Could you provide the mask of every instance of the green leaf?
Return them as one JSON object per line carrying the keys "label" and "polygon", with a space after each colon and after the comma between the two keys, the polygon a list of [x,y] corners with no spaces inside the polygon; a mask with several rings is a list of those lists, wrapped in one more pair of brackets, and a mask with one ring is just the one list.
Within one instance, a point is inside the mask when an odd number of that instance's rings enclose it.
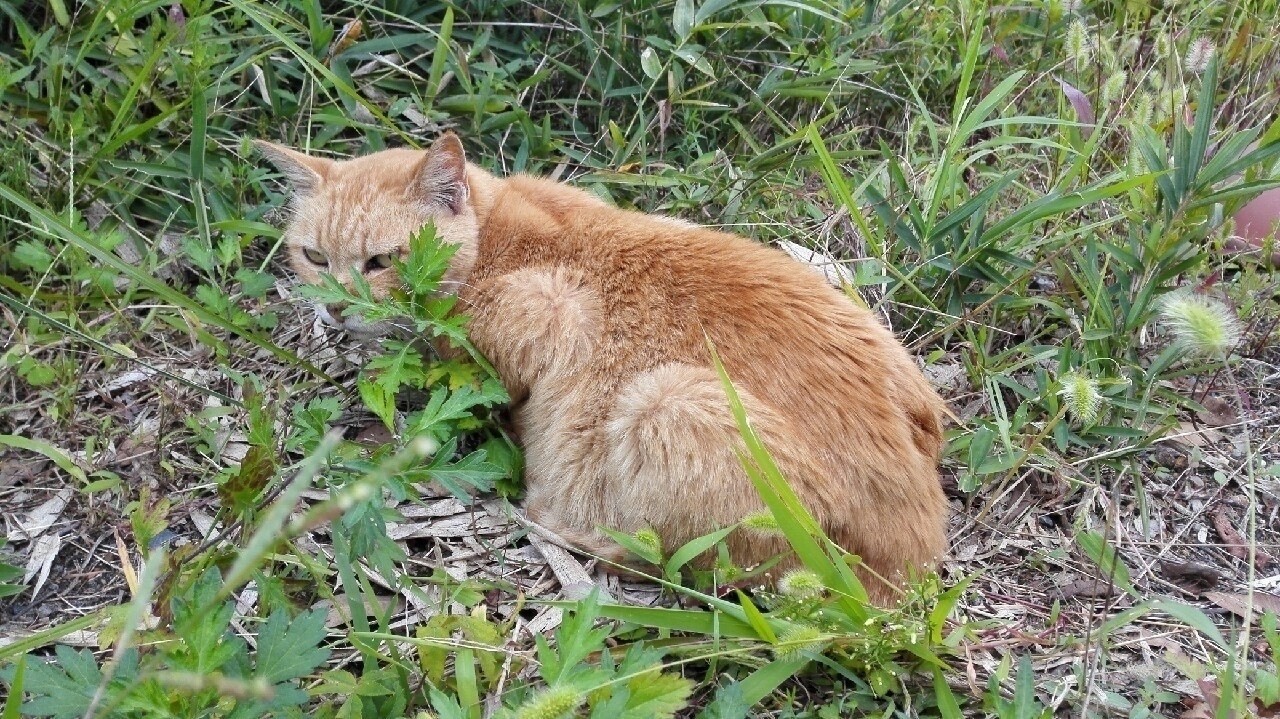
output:
{"label": "green leaf", "polygon": [[567,611],[555,635],[556,641],[554,651],[542,637],[537,637],[537,651],[539,659],[541,676],[547,684],[553,685],[592,653],[600,650],[611,631],[609,626],[592,628],[599,613],[598,590],[593,590],[589,596],[577,603],[575,610]]}
{"label": "green leaf", "polygon": [[740,590],[736,590],[739,602],[748,622],[756,632],[759,637],[772,644],[778,644],[778,639],[776,634],[766,618],[759,610],[751,599]]}
{"label": "green leaf", "polygon": [[26,656],[19,658],[12,675],[5,678],[9,691],[9,695],[0,714],[0,719],[18,719],[20,710],[21,699],[24,695],[24,685],[26,669]]}
{"label": "green leaf", "polygon": [[431,707],[439,715],[440,719],[469,719],[468,715],[455,698],[441,691],[434,686],[430,686],[428,690],[430,698]]}
{"label": "green leaf", "polygon": [[[25,690],[35,698],[21,707],[21,712],[29,716],[50,716],[56,719],[78,719],[86,713],[104,678],[92,652],[87,649],[77,651],[59,644],[55,649],[56,662],[33,662],[26,666]],[[116,701],[129,691],[137,676],[137,650],[129,649],[122,654],[103,695],[105,703]],[[6,684],[12,685],[16,676],[16,667],[6,667],[0,674]]]}
{"label": "green leaf", "polygon": [[676,550],[671,556],[664,567],[664,574],[669,580],[677,575],[680,569],[695,558],[716,545],[731,533],[737,529],[737,525],[731,525],[691,540]]}
{"label": "green leaf", "polygon": [[455,462],[448,461],[454,456],[457,441],[456,437],[435,453],[431,463],[423,471],[426,477],[439,483],[460,499],[467,501],[471,498],[467,487],[483,492],[489,491],[494,487],[494,481],[507,475],[507,470],[498,465],[488,462],[485,450],[480,449]]}
{"label": "green leaf", "polygon": [[662,63],[658,58],[655,50],[651,47],[646,47],[642,52],[640,56],[641,67],[646,76],[653,80],[657,80],[662,74]]}
{"label": "green leaf", "polygon": [[390,390],[383,384],[375,380],[370,380],[363,373],[357,381],[357,386],[362,400],[366,407],[382,420],[387,429],[395,433],[396,425],[395,419],[396,411],[395,402],[396,396],[395,392]]}
{"label": "green leaf", "polygon": [[672,18],[672,24],[677,38],[682,41],[686,40],[692,32],[694,16],[694,8],[692,0],[676,0]]}
{"label": "green leaf", "polygon": [[630,694],[624,710],[618,719],[671,719],[677,711],[684,708],[695,684],[691,681],[673,674],[657,672],[656,667],[654,672],[642,674],[630,680],[627,684]]}
{"label": "green leaf", "polygon": [[661,565],[662,561],[661,549],[645,542],[631,534],[614,530],[600,525],[599,530],[608,536],[625,549],[646,562],[655,565]]}
{"label": "green leaf", "polygon": [[325,623],[326,613],[323,609],[301,613],[291,621],[284,610],[277,610],[271,614],[259,635],[254,674],[274,684],[306,676],[322,664],[330,654],[329,650],[318,647],[326,635]]}
{"label": "green leaf", "polygon": [[1152,608],[1170,615],[1186,624],[1211,640],[1221,648],[1226,650],[1230,647],[1218,629],[1202,610],[1198,608],[1173,599],[1157,599],[1150,603]]}
{"label": "green leaf", "polygon": [[1047,710],[1040,704],[1035,695],[1035,689],[1036,679],[1029,655],[1023,654],[1019,660],[1013,704],[1013,719],[1036,719],[1046,714]]}
{"label": "green leaf", "polygon": [[718,689],[712,701],[697,715],[697,719],[744,719],[752,707],[743,698],[743,691],[740,683],[734,682]]}
{"label": "green leaf", "polygon": [[750,706],[757,704],[772,692],[785,681],[793,676],[811,662],[809,658],[801,656],[773,661],[758,669],[739,683],[742,694],[742,701]]}
{"label": "green leaf", "polygon": [[41,273],[48,271],[53,263],[53,256],[43,244],[33,240],[23,240],[15,246],[9,256],[12,261],[19,267],[23,267]]}
{"label": "green leaf", "polygon": [[1089,558],[1099,567],[1103,579],[1110,581],[1130,595],[1137,597],[1138,593],[1132,584],[1130,571],[1113,547],[1100,534],[1093,532],[1082,532],[1076,536],[1077,542]]}
{"label": "green leaf", "polygon": [[0,435],[0,446],[8,446],[37,453],[42,455],[54,462],[57,466],[82,483],[87,483],[87,477],[83,470],[75,464],[69,455],[60,449],[46,442],[13,435]]}
{"label": "green leaf", "polygon": [[604,604],[598,608],[601,616],[654,628],[714,636],[759,639],[759,633],[743,618],[725,614],[700,610],[639,607],[610,604]]}
{"label": "green leaf", "polygon": [[963,715],[957,699],[949,686],[946,682],[943,670],[936,667],[933,671],[933,684],[935,699],[937,703],[939,713],[943,719],[962,719]]}

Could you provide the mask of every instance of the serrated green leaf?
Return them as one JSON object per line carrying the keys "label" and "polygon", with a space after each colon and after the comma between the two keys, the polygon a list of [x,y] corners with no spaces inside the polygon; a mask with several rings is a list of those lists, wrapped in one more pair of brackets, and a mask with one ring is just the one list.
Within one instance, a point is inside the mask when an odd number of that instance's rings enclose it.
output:
{"label": "serrated green leaf", "polygon": [[696,719],[744,719],[752,707],[743,698],[743,691],[740,683],[734,682],[718,689],[712,701],[699,712]]}
{"label": "serrated green leaf", "polygon": [[305,676],[317,668],[328,658],[330,651],[319,647],[327,633],[324,625],[326,613],[321,609],[302,613],[291,621],[284,610],[277,610],[271,614],[259,635],[254,674],[274,684]]}
{"label": "serrated green leaf", "polygon": [[47,271],[51,268],[53,261],[53,256],[43,244],[33,240],[24,240],[15,245],[8,257],[19,267],[25,268],[42,273]]}
{"label": "serrated green leaf", "polygon": [[543,640],[537,644],[542,678],[549,684],[554,684],[592,653],[599,650],[610,633],[609,626],[594,628],[594,623],[599,614],[598,590],[593,590],[589,596],[578,603],[576,609],[565,613],[561,626],[556,631],[556,641],[554,651]]}
{"label": "serrated green leaf", "polygon": [[632,679],[627,684],[630,694],[624,710],[619,719],[671,719],[677,711],[684,708],[694,686],[693,682],[677,675],[657,672],[655,667],[655,672],[643,674]]}
{"label": "serrated green leaf", "polygon": [[470,496],[467,487],[483,492],[489,491],[493,488],[495,481],[507,475],[507,470],[500,466],[488,462],[485,451],[480,449],[455,462],[449,461],[454,454],[457,440],[452,440],[449,444],[439,450],[433,458],[432,463],[424,470],[427,477],[439,483],[460,499],[469,500]]}
{"label": "serrated green leaf", "polygon": [[362,400],[367,408],[380,418],[389,431],[395,432],[395,393],[390,391],[383,385],[362,375],[356,383]]}

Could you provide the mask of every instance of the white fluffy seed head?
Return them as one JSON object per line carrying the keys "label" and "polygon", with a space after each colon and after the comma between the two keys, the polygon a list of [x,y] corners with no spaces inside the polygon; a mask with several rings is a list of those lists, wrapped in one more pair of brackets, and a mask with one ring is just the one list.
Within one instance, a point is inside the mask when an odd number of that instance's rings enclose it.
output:
{"label": "white fluffy seed head", "polygon": [[1161,303],[1159,311],[1160,318],[1173,334],[1177,342],[1191,353],[1224,359],[1241,339],[1242,329],[1232,310],[1224,303],[1217,299],[1187,291],[1167,295]]}
{"label": "white fluffy seed head", "polygon": [[795,569],[784,575],[778,582],[778,588],[781,593],[788,596],[798,598],[808,598],[818,596],[826,591],[826,586],[818,575],[808,569]]}
{"label": "white fluffy seed head", "polygon": [[1058,380],[1061,388],[1057,394],[1063,398],[1067,411],[1077,420],[1083,424],[1091,424],[1097,420],[1102,398],[1097,381],[1077,369],[1064,375]]}
{"label": "white fluffy seed head", "polygon": [[1206,70],[1216,50],[1212,41],[1207,38],[1201,37],[1192,42],[1188,49],[1184,63],[1185,70],[1190,74],[1200,74]]}

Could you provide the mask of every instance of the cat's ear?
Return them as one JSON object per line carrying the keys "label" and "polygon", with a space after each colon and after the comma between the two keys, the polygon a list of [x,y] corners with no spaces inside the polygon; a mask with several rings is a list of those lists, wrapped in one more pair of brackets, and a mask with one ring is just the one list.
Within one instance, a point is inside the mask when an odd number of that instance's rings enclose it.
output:
{"label": "cat's ear", "polygon": [[315,193],[327,177],[333,161],[323,158],[317,158],[264,140],[254,139],[253,146],[272,163],[288,180],[296,193],[300,195],[310,195]]}
{"label": "cat's ear", "polygon": [[438,138],[427,151],[416,170],[409,192],[419,201],[431,206],[448,208],[454,214],[461,211],[467,199],[466,166],[465,154],[461,141],[451,131]]}

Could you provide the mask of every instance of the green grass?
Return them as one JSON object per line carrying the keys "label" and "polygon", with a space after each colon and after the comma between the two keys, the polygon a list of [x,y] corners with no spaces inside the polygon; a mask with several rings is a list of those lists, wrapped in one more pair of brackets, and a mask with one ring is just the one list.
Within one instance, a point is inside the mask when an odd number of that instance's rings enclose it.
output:
{"label": "green grass", "polygon": [[[1220,714],[1280,702],[1275,617],[1242,625],[1179,590],[1160,567],[1168,559],[1221,564],[1222,592],[1240,592],[1279,533],[1265,511],[1280,468],[1273,331],[1279,318],[1275,277],[1263,264],[1225,252],[1234,210],[1280,181],[1276,2],[829,3],[813,0],[553,4],[384,2],[0,2],[0,503],[16,522],[67,488],[56,532],[69,537],[45,581],[17,571],[47,546],[17,530],[0,547],[0,617],[20,641],[0,647],[3,716],[402,716],[479,717],[862,716],[1174,716],[1199,700]],[[772,514],[730,531],[781,531],[806,562],[790,593],[719,594],[707,582],[736,578],[734,566],[698,574],[684,565],[719,535],[680,548],[623,536],[666,589],[657,607],[628,606],[603,596],[561,603],[496,575],[454,576],[421,543],[387,536],[419,502],[490,503],[518,495],[519,454],[497,420],[504,394],[481,359],[427,362],[412,343],[386,343],[369,358],[317,334],[281,263],[283,185],[248,143],[259,136],[335,157],[429,142],[444,128],[458,132],[474,160],[499,172],[557,173],[617,204],[821,249],[849,265],[853,297],[876,310],[939,378],[955,413],[943,469],[957,487],[956,554],[977,547],[940,576],[922,577],[899,612],[870,609],[843,555],[814,529],[744,421],[745,461]],[[1245,330],[1228,350],[1196,355],[1161,316],[1178,287],[1195,287],[1234,310]],[[404,271],[417,279],[395,303],[363,308],[412,318],[420,334],[464,335],[431,291],[446,252],[423,235]],[[1178,444],[1212,400],[1250,423],[1225,426],[1219,444]],[[1040,578],[1100,575],[1113,593],[1053,599]],[[1248,553],[1220,547],[1209,506],[1239,524]],[[1181,633],[1185,656],[1141,644],[1158,632]],[[1165,675],[1125,676],[1124,665],[1156,655]],[[530,637],[528,613],[543,621],[562,610],[564,620],[546,637]],[[1165,447],[1182,447],[1192,466],[1177,471],[1156,460]],[[350,426],[388,430],[361,445],[332,431]],[[52,646],[90,628],[96,652]],[[482,550],[496,567],[524,532]],[[86,565],[107,577],[78,590]],[[51,616],[36,611],[54,592],[63,599]],[[197,516],[218,528],[193,534]]]}

